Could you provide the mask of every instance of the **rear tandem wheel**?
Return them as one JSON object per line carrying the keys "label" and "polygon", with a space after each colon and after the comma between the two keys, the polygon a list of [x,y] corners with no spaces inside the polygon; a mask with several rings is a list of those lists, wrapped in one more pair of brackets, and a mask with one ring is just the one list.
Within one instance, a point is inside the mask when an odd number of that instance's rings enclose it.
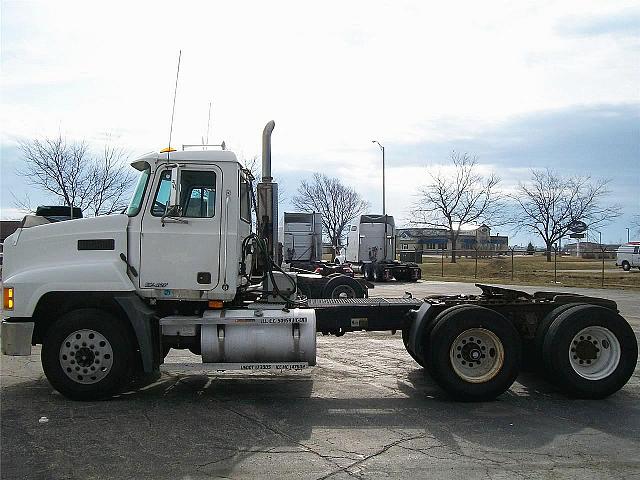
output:
{"label": "rear tandem wheel", "polygon": [[592,399],[603,398],[614,393],[624,386],[634,372],[637,361],[638,349],[636,337],[630,325],[616,312],[601,306],[584,304],[574,306],[565,310],[555,318],[546,332],[542,348],[542,356],[547,377],[566,393],[575,397]]}
{"label": "rear tandem wheel", "polygon": [[469,305],[468,308],[459,308],[449,312],[443,312],[431,332],[429,338],[429,347],[425,352],[430,372],[433,378],[444,390],[455,398],[465,401],[480,401],[493,399],[506,391],[516,379],[520,368],[522,349],[518,333],[510,322],[500,314],[484,307]]}

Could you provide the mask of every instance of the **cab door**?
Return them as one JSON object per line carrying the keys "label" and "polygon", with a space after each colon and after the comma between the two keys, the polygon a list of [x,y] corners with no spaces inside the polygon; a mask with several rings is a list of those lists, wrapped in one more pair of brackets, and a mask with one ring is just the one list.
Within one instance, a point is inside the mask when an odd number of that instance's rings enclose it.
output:
{"label": "cab door", "polygon": [[143,216],[140,241],[141,259],[139,280],[141,289],[162,289],[165,297],[177,297],[182,294],[173,290],[211,290],[218,286],[220,278],[220,261],[222,202],[219,194],[222,190],[222,172],[217,166],[192,165],[181,166],[178,181],[180,187],[178,191],[179,208],[171,212],[171,216],[166,215],[172,193],[172,169],[161,165],[158,169],[151,197]]}

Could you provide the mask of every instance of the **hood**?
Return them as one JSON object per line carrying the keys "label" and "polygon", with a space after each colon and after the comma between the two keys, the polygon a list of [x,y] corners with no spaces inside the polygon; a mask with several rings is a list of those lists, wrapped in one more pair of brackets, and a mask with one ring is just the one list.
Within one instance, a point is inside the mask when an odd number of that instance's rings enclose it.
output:
{"label": "hood", "polygon": [[104,216],[33,225],[28,228],[21,228],[5,239],[3,258],[3,277],[8,277],[23,270],[39,266],[81,263],[95,259],[118,256],[122,253],[126,254],[127,250],[126,238],[128,221],[127,215],[110,215]]}

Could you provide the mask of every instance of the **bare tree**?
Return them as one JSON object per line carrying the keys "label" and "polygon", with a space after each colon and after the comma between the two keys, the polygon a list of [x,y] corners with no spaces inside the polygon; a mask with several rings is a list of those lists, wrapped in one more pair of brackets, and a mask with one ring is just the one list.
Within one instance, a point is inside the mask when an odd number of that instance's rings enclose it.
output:
{"label": "bare tree", "polygon": [[54,138],[35,139],[21,142],[20,147],[24,161],[24,167],[17,172],[26,178],[29,184],[46,192],[62,204],[79,208],[94,215],[110,214],[123,209],[126,205],[126,196],[135,178],[123,167],[127,156],[123,149],[106,145],[100,155],[94,156],[90,151],[87,143],[83,141],[69,143],[60,135]]}
{"label": "bare tree", "polygon": [[[256,154],[250,158],[246,158],[241,154],[239,157],[239,161],[243,167],[246,171],[250,172],[255,182],[260,182],[262,178],[260,158]],[[278,187],[278,207],[282,206],[288,199],[288,193],[285,185],[281,182],[279,182]]]}
{"label": "bare tree", "polygon": [[450,156],[453,167],[453,173],[448,173],[441,170],[430,174],[430,182],[419,190],[419,199],[413,210],[414,218],[412,223],[447,229],[451,247],[451,262],[456,264],[457,242],[463,226],[471,224],[495,222],[499,214],[501,204],[499,195],[496,189],[501,179],[492,173],[486,178],[477,172],[477,158],[466,153],[462,154],[453,151]]}
{"label": "bare tree", "polygon": [[297,194],[291,199],[294,206],[304,212],[318,212],[322,214],[324,231],[335,250],[342,244],[343,232],[347,224],[368,208],[368,203],[362,199],[355,190],[342,184],[338,178],[331,178],[321,173],[314,173],[312,181],[303,180],[298,189]]}
{"label": "bare tree", "polygon": [[631,221],[631,226],[635,229],[634,234],[636,235],[640,235],[640,215],[633,215]]}
{"label": "bare tree", "polygon": [[582,221],[592,228],[600,226],[620,215],[620,207],[616,205],[603,205],[602,202],[608,193],[607,187],[609,180],[603,179],[593,180],[588,176],[563,177],[550,169],[544,170],[532,170],[529,182],[519,184],[517,192],[511,196],[518,208],[511,222],[516,226],[516,230],[526,229],[540,236],[546,244],[547,261],[551,262],[551,254],[554,244],[570,232],[573,224],[578,221]]}

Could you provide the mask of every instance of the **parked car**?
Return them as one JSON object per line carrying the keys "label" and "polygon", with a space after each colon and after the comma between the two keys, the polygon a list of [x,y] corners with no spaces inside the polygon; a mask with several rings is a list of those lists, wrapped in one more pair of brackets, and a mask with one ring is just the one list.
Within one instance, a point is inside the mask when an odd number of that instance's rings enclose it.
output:
{"label": "parked car", "polygon": [[621,266],[625,271],[629,271],[633,267],[640,269],[640,242],[629,242],[617,248],[616,262],[616,266]]}

